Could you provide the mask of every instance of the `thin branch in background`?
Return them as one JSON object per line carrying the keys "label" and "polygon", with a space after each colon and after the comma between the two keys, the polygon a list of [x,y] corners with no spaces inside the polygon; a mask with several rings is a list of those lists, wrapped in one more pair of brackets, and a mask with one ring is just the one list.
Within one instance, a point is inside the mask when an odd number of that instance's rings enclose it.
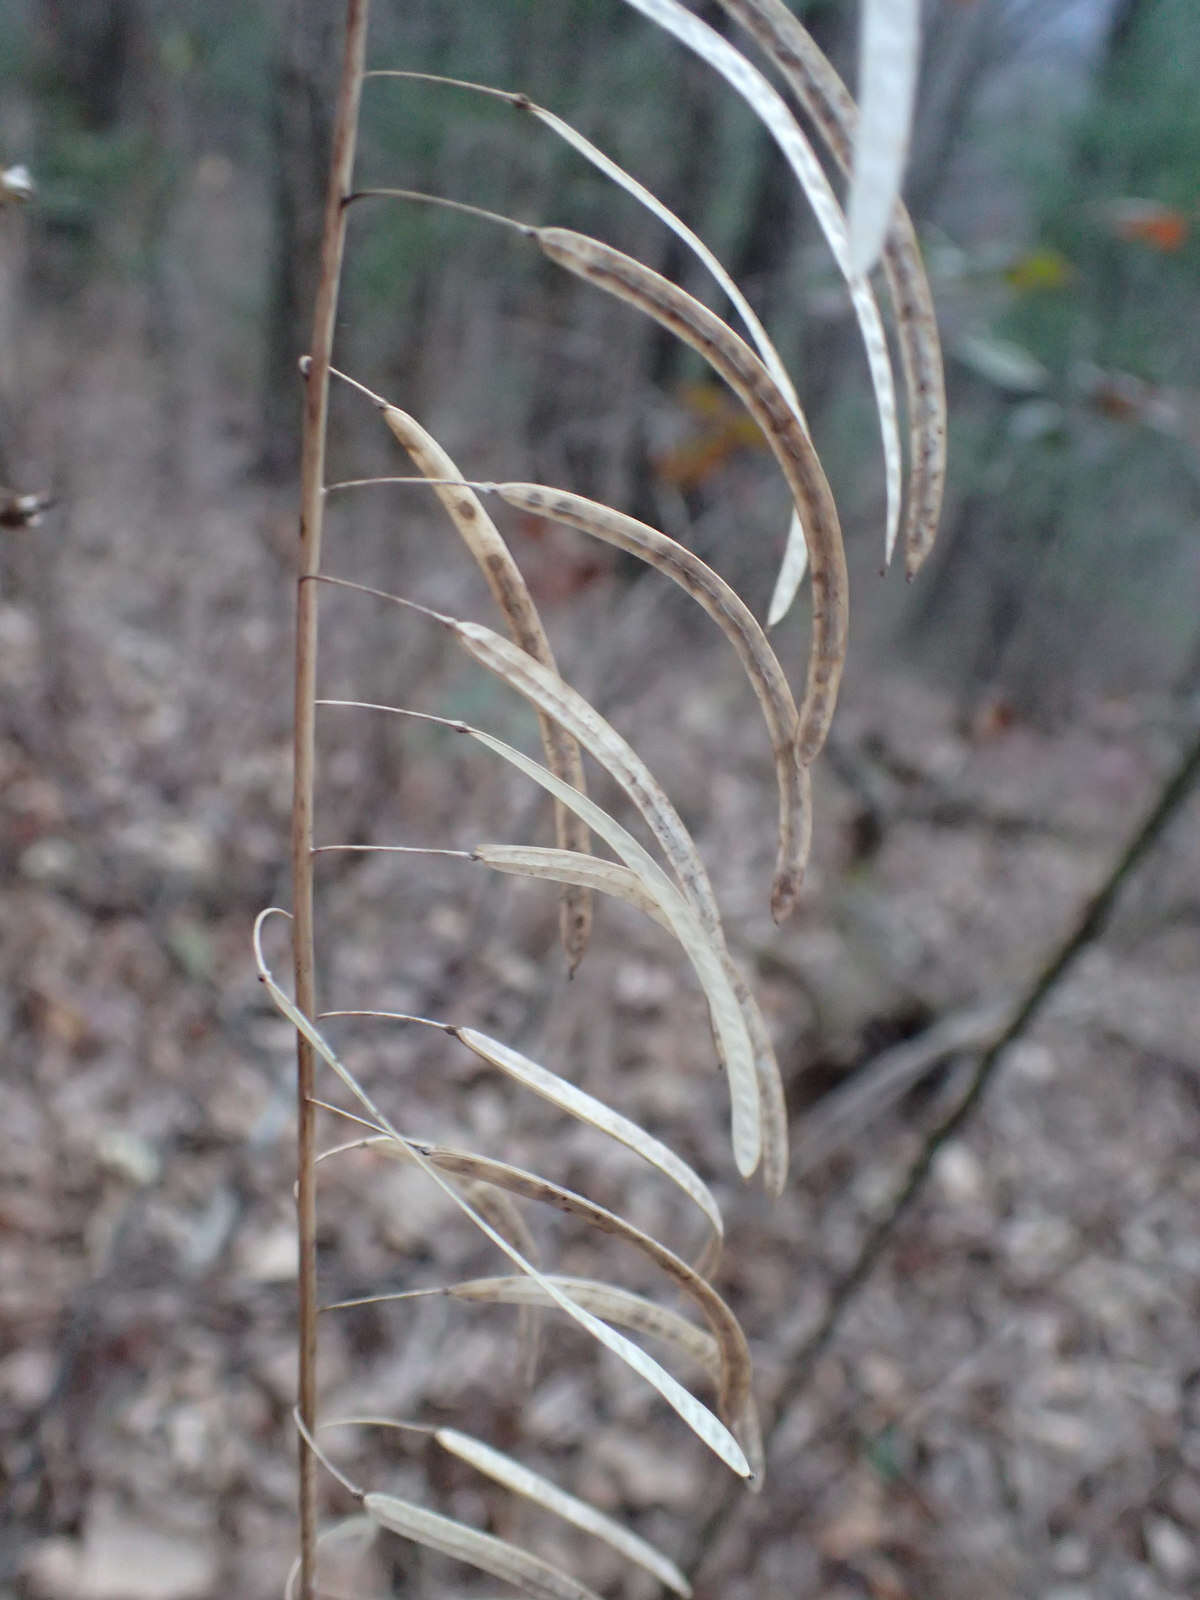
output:
{"label": "thin branch in background", "polygon": [[[1099,938],[1106,928],[1121,890],[1190,794],[1200,773],[1200,731],[1194,731],[1190,744],[1160,790],[1153,805],[1068,934],[1036,976],[1004,1026],[978,1060],[967,1089],[954,1108],[931,1130],[892,1202],[865,1238],[855,1263],[834,1290],[822,1321],[795,1357],[775,1404],[775,1421],[764,1442],[768,1452],[772,1436],[807,1383],[815,1363],[829,1345],[850,1306],[884,1254],[897,1227],[920,1194],[939,1152],[962,1131],[979,1105],[1006,1052],[1025,1033],[1082,954]],[[695,1559],[687,1565],[697,1571],[720,1543],[741,1502],[723,1498],[698,1532]]]}
{"label": "thin branch in background", "polygon": [[[294,767],[291,855],[294,911],[293,942],[296,1005],[309,1019],[316,1014],[313,914],[313,817],[318,585],[304,581],[319,572],[324,508],[325,449],[330,366],[346,226],[345,197],[351,192],[370,0],[347,0],[345,47],[337,102],[312,338],[306,363],[301,467],[300,564],[296,625]],[[297,1216],[299,1259],[299,1344],[298,1413],[302,1424],[299,1444],[300,1600],[313,1600],[316,1582],[316,1460],[308,1440],[317,1427],[316,1365],[317,1313],[316,1269],[314,1049],[301,1032],[297,1033]]]}
{"label": "thin branch in background", "polygon": [[869,1233],[854,1265],[833,1294],[824,1318],[796,1362],[800,1381],[834,1334],[849,1303],[872,1272],[898,1224],[919,1193],[940,1150],[960,1132],[977,1107],[1007,1049],[1023,1035],[1081,955],[1104,931],[1122,887],[1187,797],[1200,771],[1200,735],[1196,736],[1161,790],[1155,803],[1062,944],[1039,973],[1000,1034],[979,1059],[966,1092],[954,1109],[930,1132],[890,1208]]}

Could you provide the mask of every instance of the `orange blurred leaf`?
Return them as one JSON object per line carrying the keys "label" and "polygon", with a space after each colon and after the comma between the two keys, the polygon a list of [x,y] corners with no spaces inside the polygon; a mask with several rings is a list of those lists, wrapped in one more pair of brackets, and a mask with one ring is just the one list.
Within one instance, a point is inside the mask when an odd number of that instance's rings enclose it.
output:
{"label": "orange blurred leaf", "polygon": [[1176,208],[1149,199],[1124,198],[1110,202],[1103,210],[1103,217],[1119,239],[1143,244],[1161,253],[1174,253],[1182,248],[1189,235],[1190,221],[1187,215]]}

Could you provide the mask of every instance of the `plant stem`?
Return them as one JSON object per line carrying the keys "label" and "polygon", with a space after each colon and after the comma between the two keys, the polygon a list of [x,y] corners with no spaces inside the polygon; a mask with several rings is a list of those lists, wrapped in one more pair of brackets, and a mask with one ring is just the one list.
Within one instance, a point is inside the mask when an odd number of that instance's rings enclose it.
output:
{"label": "plant stem", "polygon": [[[318,283],[305,386],[301,463],[300,570],[302,579],[320,571],[329,374],[346,225],[345,199],[351,189],[365,54],[369,0],[347,0],[345,48],[335,114]],[[297,1037],[297,1195],[299,1270],[299,1340],[298,1411],[303,1426],[298,1444],[300,1545],[300,1600],[313,1600],[316,1577],[316,1458],[307,1439],[317,1430],[316,1349],[318,1314],[316,1271],[314,1052],[307,1040]],[[310,1019],[316,1016],[312,861],[318,584],[299,581],[296,620],[293,811],[291,849],[294,911],[293,944],[296,1006]]]}

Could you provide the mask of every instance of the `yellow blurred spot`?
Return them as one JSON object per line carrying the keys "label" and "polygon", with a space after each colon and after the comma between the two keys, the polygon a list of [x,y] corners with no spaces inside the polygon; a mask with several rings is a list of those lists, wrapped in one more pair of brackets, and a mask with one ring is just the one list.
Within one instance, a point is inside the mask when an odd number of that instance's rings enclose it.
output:
{"label": "yellow blurred spot", "polygon": [[1016,259],[1004,272],[1005,281],[1020,294],[1061,289],[1074,281],[1076,273],[1073,265],[1060,251],[1047,247],[1037,249]]}

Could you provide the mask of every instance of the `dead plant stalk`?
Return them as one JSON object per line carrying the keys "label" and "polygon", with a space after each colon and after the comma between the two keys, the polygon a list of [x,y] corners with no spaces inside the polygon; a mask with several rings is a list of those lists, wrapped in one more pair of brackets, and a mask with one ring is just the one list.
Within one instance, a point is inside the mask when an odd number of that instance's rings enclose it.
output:
{"label": "dead plant stalk", "polygon": [[[301,471],[300,562],[296,622],[293,800],[291,851],[294,914],[293,947],[296,1006],[310,1019],[316,1015],[312,856],[315,755],[315,705],[319,588],[306,580],[319,572],[323,528],[325,452],[330,364],[346,228],[344,198],[351,190],[368,25],[369,0],[347,0],[345,46],[334,121],[330,171],[312,335],[305,370]],[[299,1338],[298,1409],[309,1435],[317,1427],[316,1348],[318,1317],[316,1263],[314,1052],[310,1041],[297,1034],[297,1175]],[[303,1431],[299,1440],[300,1600],[314,1600],[316,1575],[316,1458]]]}

